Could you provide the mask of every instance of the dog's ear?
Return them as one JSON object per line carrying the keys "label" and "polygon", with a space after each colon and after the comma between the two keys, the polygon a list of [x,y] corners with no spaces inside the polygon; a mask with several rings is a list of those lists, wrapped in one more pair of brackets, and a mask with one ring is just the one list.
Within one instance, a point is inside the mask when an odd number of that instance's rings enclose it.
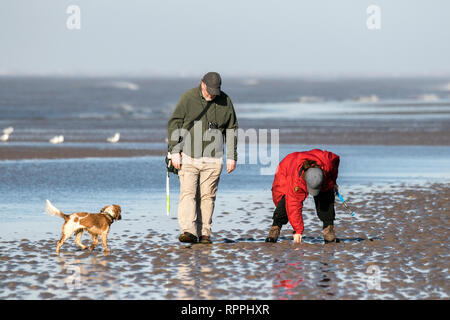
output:
{"label": "dog's ear", "polygon": [[112,205],[114,209],[113,209],[115,213],[115,217],[117,220],[121,220],[121,207],[118,205]]}
{"label": "dog's ear", "polygon": [[109,206],[106,206],[104,207],[100,210],[100,212],[104,212]]}
{"label": "dog's ear", "polygon": [[113,205],[115,212],[120,215],[121,213],[121,207],[118,205]]}

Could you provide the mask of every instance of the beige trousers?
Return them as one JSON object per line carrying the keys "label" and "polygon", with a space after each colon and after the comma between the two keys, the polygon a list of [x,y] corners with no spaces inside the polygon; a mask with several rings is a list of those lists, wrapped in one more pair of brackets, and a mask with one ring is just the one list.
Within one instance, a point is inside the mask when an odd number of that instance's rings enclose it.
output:
{"label": "beige trousers", "polygon": [[196,236],[210,236],[211,232],[212,217],[220,176],[222,169],[222,159],[206,158],[194,159],[182,154],[182,166],[178,173],[180,181],[180,197],[178,207],[178,217],[181,233],[188,232]]}

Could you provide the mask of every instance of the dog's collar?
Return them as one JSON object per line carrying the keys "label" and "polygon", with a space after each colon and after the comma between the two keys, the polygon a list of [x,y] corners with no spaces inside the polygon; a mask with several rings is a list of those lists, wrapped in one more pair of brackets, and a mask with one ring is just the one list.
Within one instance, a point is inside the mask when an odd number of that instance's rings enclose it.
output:
{"label": "dog's collar", "polygon": [[109,216],[109,217],[113,223],[115,219],[111,214],[104,212],[105,215]]}

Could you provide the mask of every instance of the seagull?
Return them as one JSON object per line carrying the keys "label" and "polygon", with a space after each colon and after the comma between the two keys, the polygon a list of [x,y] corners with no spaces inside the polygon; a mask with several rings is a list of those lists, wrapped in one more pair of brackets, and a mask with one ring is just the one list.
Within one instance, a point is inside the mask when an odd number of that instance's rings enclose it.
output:
{"label": "seagull", "polygon": [[56,136],[49,140],[50,143],[55,144],[63,143],[64,141],[64,136],[60,135],[61,136]]}
{"label": "seagull", "polygon": [[2,134],[4,135],[0,136],[0,141],[4,142],[8,141],[9,137],[9,134]]}
{"label": "seagull", "polygon": [[3,132],[4,134],[9,136],[10,135],[13,133],[14,129],[13,127],[9,127],[4,129],[3,128]]}
{"label": "seagull", "polygon": [[107,140],[108,142],[113,143],[117,143],[119,141],[120,137],[120,133],[114,133],[116,134],[112,137],[108,137]]}

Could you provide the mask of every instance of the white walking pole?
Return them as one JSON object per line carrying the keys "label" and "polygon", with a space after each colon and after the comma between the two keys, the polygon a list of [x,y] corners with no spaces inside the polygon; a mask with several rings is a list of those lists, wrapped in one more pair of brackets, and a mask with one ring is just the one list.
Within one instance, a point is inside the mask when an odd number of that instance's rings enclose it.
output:
{"label": "white walking pole", "polygon": [[169,175],[169,171],[167,171],[166,182],[166,202],[167,212],[167,216],[169,216],[170,212],[170,192]]}

